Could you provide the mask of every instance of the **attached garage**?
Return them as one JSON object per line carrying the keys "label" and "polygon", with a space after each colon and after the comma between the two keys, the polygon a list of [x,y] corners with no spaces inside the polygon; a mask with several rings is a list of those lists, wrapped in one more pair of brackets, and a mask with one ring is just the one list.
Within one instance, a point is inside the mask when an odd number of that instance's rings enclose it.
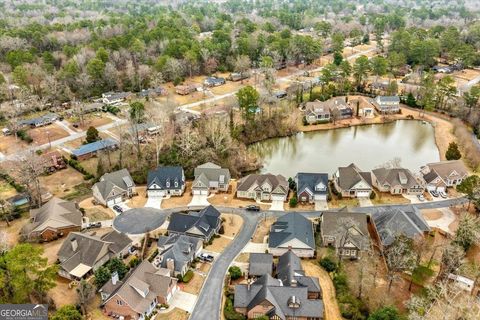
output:
{"label": "attached garage", "polygon": [[357,197],[362,198],[369,197],[370,195],[370,191],[357,191],[356,194]]}
{"label": "attached garage", "polygon": [[121,197],[117,197],[112,199],[111,199],[107,201],[107,205],[108,207],[112,207],[112,206],[121,202],[122,202],[122,198]]}
{"label": "attached garage", "polygon": [[208,195],[208,190],[206,189],[195,189],[192,191],[193,195]]}
{"label": "attached garage", "polygon": [[161,197],[163,198],[166,194],[165,190],[148,190],[148,197]]}
{"label": "attached garage", "polygon": [[281,195],[273,195],[272,193],[271,198],[271,200],[274,201],[284,201],[286,200],[285,196]]}

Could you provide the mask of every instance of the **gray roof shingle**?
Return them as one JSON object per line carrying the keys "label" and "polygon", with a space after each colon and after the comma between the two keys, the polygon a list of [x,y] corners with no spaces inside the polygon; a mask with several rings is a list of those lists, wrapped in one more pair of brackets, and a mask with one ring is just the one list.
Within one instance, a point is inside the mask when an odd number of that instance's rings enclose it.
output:
{"label": "gray roof shingle", "polygon": [[[324,195],[328,193],[328,174],[324,173],[297,173],[297,197],[306,189],[310,190],[313,194]],[[321,183],[327,188],[323,191],[318,191],[314,188]]]}
{"label": "gray roof shingle", "polygon": [[[185,182],[184,179],[183,168],[179,166],[159,166],[154,170],[148,171],[147,182],[147,191],[154,183],[160,187],[160,190],[179,189],[183,187]],[[174,182],[178,182],[178,187],[174,187]],[[169,187],[166,186],[169,181]]]}
{"label": "gray roof shingle", "polygon": [[189,230],[195,227],[203,234],[203,238],[208,239],[211,237],[221,222],[220,217],[220,212],[214,207],[211,205],[197,212],[193,211],[188,214],[180,213],[172,213],[170,217],[170,221],[167,229],[174,232],[181,233],[189,234]]}
{"label": "gray roof shingle", "polygon": [[273,255],[266,253],[250,253],[249,262],[249,267],[248,272],[249,276],[261,276],[267,274],[272,274],[273,268]]}
{"label": "gray roof shingle", "polygon": [[278,247],[287,242],[293,239],[297,239],[310,247],[310,248],[315,249],[315,245],[313,231],[313,226],[312,222],[300,214],[296,213],[288,213],[278,218],[276,222],[272,224],[269,237],[269,247],[274,248]]}

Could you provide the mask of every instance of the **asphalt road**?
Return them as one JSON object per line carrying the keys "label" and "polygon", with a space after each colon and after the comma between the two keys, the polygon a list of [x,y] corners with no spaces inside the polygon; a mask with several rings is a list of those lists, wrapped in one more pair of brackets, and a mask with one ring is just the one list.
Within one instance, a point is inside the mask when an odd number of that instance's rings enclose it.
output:
{"label": "asphalt road", "polygon": [[233,208],[217,208],[222,212],[230,212],[242,216],[244,220],[242,229],[225,250],[217,257],[212,266],[205,281],[202,289],[200,293],[190,319],[193,320],[220,319],[224,279],[228,269],[231,263],[244,247],[250,240],[254,233],[259,220],[262,215],[257,212],[247,212],[242,209],[230,210]]}

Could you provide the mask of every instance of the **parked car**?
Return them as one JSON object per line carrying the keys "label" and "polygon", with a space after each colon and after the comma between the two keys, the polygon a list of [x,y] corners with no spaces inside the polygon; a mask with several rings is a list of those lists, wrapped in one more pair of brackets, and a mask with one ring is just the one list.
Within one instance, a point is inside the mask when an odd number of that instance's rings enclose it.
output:
{"label": "parked car", "polygon": [[214,258],[212,255],[204,253],[202,253],[201,255],[200,253],[199,259],[206,262],[211,262],[215,259]]}
{"label": "parked car", "polygon": [[445,199],[448,197],[445,191],[439,191],[438,193],[440,196],[441,197]]}
{"label": "parked car", "polygon": [[432,196],[437,198],[439,195],[437,192],[438,191],[432,190],[431,189],[430,193]]}
{"label": "parked car", "polygon": [[248,211],[260,211],[260,207],[257,205],[249,205],[244,208]]}
{"label": "parked car", "polygon": [[425,196],[424,198],[423,194],[418,194],[420,195],[417,195],[418,200],[422,202],[426,201],[425,200]]}
{"label": "parked car", "polygon": [[131,246],[128,251],[129,254],[134,254],[137,250],[137,248],[133,246]]}
{"label": "parked car", "polygon": [[119,206],[118,205],[114,205],[113,208],[116,212],[121,213],[123,213],[123,209]]}
{"label": "parked car", "polygon": [[101,222],[91,222],[93,223],[89,223],[89,226],[88,224],[87,229],[99,228],[103,227],[102,226]]}

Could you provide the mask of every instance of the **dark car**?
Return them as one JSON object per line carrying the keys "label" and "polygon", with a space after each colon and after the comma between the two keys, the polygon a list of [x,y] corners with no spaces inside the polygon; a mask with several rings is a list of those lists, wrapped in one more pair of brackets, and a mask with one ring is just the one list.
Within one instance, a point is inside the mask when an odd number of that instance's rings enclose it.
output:
{"label": "dark car", "polygon": [[260,207],[256,205],[249,205],[245,207],[245,210],[250,211],[260,211]]}
{"label": "dark car", "polygon": [[114,210],[120,213],[124,212],[123,211],[123,209],[119,206],[118,205],[114,205],[113,208]]}
{"label": "dark car", "polygon": [[431,189],[430,193],[432,196],[437,198],[439,195],[437,192],[438,191],[432,190]]}
{"label": "dark car", "polygon": [[100,228],[102,227],[101,222],[92,222],[91,224],[90,222],[87,228],[88,229],[96,228]]}

